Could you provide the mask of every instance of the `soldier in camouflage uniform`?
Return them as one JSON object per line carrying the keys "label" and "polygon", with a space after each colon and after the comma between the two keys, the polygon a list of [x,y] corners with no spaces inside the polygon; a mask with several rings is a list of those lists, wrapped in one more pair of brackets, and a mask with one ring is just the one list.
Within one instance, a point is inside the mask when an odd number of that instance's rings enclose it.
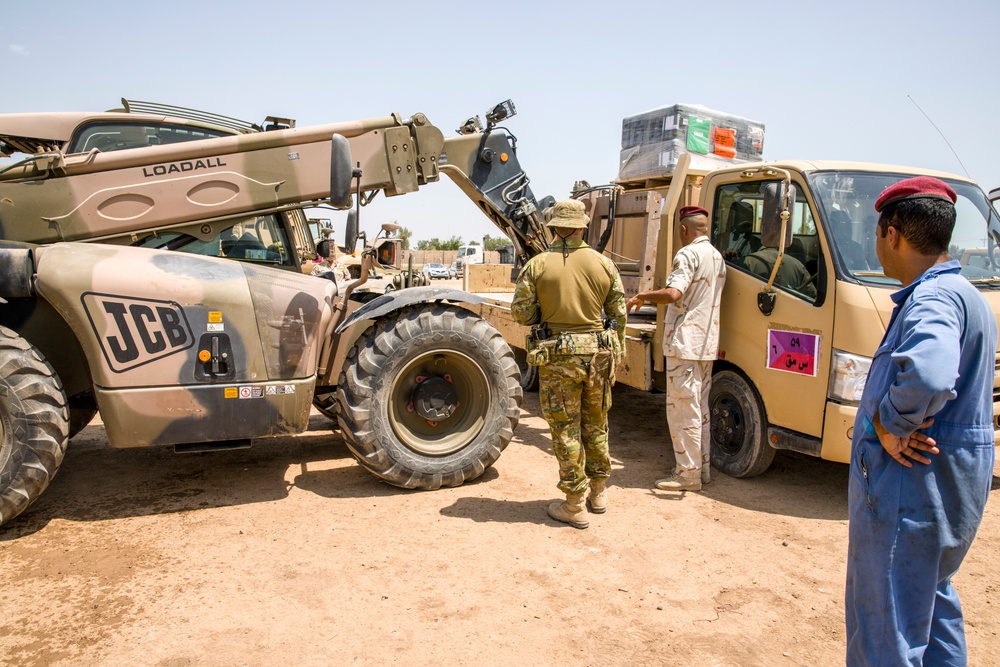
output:
{"label": "soldier in camouflage uniform", "polygon": [[717,358],[719,342],[719,312],[726,271],[723,257],[711,244],[708,237],[708,212],[702,207],[686,206],[680,209],[680,235],[683,246],[675,255],[673,267],[665,288],[640,293],[628,301],[627,308],[629,312],[648,301],[668,305],[664,323],[663,350],[666,360],[667,382],[667,419],[676,461],[673,475],[654,483],[661,490],[701,490],[702,484],[710,482],[710,424],[709,401],[713,361]]}
{"label": "soldier in camouflage uniform", "polygon": [[521,324],[534,325],[528,344],[528,362],[539,367],[541,409],[550,427],[554,452],[561,468],[558,488],[566,494],[566,501],[549,504],[549,516],[581,529],[590,525],[584,497],[590,491],[587,499],[594,514],[607,511],[606,483],[611,471],[608,449],[608,420],[615,369],[623,354],[626,319],[624,291],[618,270],[612,261],[591,248],[582,240],[590,221],[581,202],[571,199],[557,202],[547,223],[558,237],[546,252],[531,259],[520,272],[511,308],[514,318]]}

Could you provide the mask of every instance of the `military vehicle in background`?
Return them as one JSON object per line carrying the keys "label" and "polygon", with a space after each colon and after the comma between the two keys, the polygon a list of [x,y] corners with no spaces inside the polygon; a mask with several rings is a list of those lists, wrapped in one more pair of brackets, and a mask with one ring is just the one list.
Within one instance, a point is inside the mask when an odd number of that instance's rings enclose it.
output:
{"label": "military vehicle in background", "polygon": [[[619,180],[601,187],[578,181],[573,194],[584,202],[591,218],[588,241],[618,264],[627,296],[665,286],[675,252],[680,246],[676,213],[684,205],[699,205],[709,210],[711,241],[726,257],[728,272],[722,302],[720,359],[714,363],[711,405],[712,464],[735,478],[757,475],[768,469],[777,450],[791,450],[838,462],[848,462],[855,415],[871,362],[887,327],[898,282],[885,276],[874,250],[875,200],[887,186],[906,178],[925,174],[946,180],[958,194],[956,225],[950,255],[962,263],[962,274],[981,290],[996,312],[1000,314],[1000,221],[982,189],[972,180],[951,174],[899,166],[827,161],[762,161],[763,124],[688,105],[676,105],[624,119]],[[617,381],[643,390],[666,389],[662,347],[664,307],[647,306],[628,320],[626,358]],[[491,295],[481,311],[516,349],[526,389],[538,380],[533,369],[523,365],[525,328],[513,322],[505,298]],[[761,247],[764,227],[779,226],[778,258],[768,275],[756,275],[741,260]],[[808,272],[809,279],[798,285],[783,285],[776,279],[781,262],[799,262]],[[1000,373],[995,380],[994,426],[1000,443]],[[1000,200],[1000,187],[990,197]]]}
{"label": "military vehicle in background", "polygon": [[372,264],[394,264],[396,243],[364,249],[359,277],[348,284],[307,276],[328,238],[316,245],[304,211],[324,206],[354,212],[345,225],[344,248],[355,248],[359,232],[358,211],[380,192],[389,197],[413,192],[447,174],[512,241],[523,259],[547,245],[547,237],[527,180],[516,159],[515,138],[496,124],[515,114],[509,101],[490,110],[485,127],[473,116],[448,138],[421,113],[298,128],[291,119],[270,118],[261,126],[178,107],[123,101],[123,108],[107,113],[0,114],[0,154],[24,158],[0,167],[0,458],[0,523],[22,512],[45,488],[61,462],[69,438],[99,411],[112,446],[172,445],[180,452],[246,447],[252,439],[301,432],[307,427],[312,402],[339,422],[351,452],[367,470],[400,487],[431,489],[472,480],[493,464],[512,436],[520,412],[519,372],[508,346],[493,327],[469,310],[481,299],[450,287],[421,287],[384,293],[363,291]]}

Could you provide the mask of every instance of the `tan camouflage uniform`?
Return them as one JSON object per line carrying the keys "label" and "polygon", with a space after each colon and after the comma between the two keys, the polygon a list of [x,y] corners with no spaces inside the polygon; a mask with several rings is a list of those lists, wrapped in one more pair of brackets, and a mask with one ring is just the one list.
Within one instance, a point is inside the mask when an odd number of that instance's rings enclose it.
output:
{"label": "tan camouflage uniform", "polygon": [[[811,276],[809,272],[801,261],[785,251],[775,279],[775,284],[789,288],[812,299],[816,299],[817,291],[815,285],[811,283]],[[778,251],[777,247],[763,247],[744,257],[742,263],[749,270],[765,279],[769,278],[777,259]]]}
{"label": "tan camouflage uniform", "polygon": [[[560,467],[559,489],[568,494],[586,493],[589,479],[606,480],[610,475],[607,413],[611,406],[611,387],[614,381],[614,368],[620,360],[624,346],[626,318],[624,289],[616,265],[580,239],[556,240],[548,251],[531,259],[520,272],[511,308],[514,319],[525,325],[546,324],[551,331],[552,346],[546,350],[547,362],[539,368],[540,400],[543,414],[550,427],[554,451]],[[604,331],[602,309],[606,316],[618,320],[614,331]]]}
{"label": "tan camouflage uniform", "polygon": [[663,343],[667,375],[667,420],[676,460],[675,473],[685,478],[701,480],[701,472],[709,470],[710,452],[710,424],[709,401],[713,361],[717,358],[719,343],[719,311],[726,270],[722,256],[711,244],[707,236],[701,236],[677,252],[666,286],[681,291],[682,297],[678,302],[669,304],[666,311]]}

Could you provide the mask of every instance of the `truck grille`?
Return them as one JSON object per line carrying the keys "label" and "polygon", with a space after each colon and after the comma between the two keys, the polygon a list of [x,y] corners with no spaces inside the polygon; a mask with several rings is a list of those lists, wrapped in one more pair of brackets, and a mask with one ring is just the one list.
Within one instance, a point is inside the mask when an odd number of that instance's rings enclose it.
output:
{"label": "truck grille", "polygon": [[[995,364],[993,395],[993,400],[995,404],[1000,402],[1000,355],[998,355]],[[995,431],[1000,431],[1000,415],[996,415],[994,418],[994,427]]]}
{"label": "truck grille", "polygon": [[998,355],[995,364],[994,381],[993,394],[993,398],[994,402],[1000,401],[1000,355]]}

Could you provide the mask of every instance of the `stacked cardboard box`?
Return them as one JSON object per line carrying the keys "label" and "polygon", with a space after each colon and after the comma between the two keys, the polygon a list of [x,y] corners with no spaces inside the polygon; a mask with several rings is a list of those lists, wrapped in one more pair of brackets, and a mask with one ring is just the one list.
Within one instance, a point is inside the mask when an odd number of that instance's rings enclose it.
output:
{"label": "stacked cardboard box", "polygon": [[762,160],[764,133],[764,125],[755,121],[710,109],[699,105],[675,104],[623,118],[622,131],[622,147],[618,180],[623,181],[663,178],[673,173],[678,159],[685,152],[692,155],[691,169],[711,169],[740,162]]}

